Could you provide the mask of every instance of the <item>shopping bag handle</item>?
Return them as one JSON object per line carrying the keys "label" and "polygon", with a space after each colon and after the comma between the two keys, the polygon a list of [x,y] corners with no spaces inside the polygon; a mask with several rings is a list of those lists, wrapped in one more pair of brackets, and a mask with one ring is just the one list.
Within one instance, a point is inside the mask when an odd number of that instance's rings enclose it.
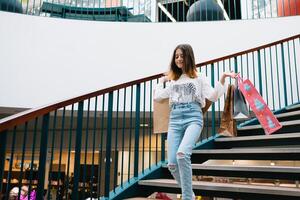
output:
{"label": "shopping bag handle", "polygon": [[240,75],[240,73],[238,73],[236,77],[238,82],[238,83],[243,82],[243,80]]}

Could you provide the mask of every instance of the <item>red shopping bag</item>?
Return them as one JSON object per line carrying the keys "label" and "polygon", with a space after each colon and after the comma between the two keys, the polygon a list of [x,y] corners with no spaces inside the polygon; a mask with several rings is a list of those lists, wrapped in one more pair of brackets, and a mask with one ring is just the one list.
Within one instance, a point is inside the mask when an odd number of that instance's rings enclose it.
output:
{"label": "red shopping bag", "polygon": [[282,126],[269,108],[259,93],[249,79],[243,80],[238,74],[238,84],[239,88],[252,109],[263,128],[266,134],[269,135],[280,129]]}

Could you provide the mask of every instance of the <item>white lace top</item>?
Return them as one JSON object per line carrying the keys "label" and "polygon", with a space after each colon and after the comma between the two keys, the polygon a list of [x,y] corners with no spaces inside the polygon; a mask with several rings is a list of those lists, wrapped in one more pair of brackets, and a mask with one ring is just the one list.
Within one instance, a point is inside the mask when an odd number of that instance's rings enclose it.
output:
{"label": "white lace top", "polygon": [[214,88],[211,86],[206,76],[200,75],[196,78],[189,78],[186,74],[182,74],[178,80],[168,82],[166,88],[163,88],[163,83],[161,80],[154,89],[154,101],[160,101],[163,99],[169,98],[170,104],[171,105],[175,103],[179,103],[200,102],[201,107],[205,107],[205,98],[213,102],[217,101],[219,97],[225,93],[226,87],[219,82],[218,81]]}

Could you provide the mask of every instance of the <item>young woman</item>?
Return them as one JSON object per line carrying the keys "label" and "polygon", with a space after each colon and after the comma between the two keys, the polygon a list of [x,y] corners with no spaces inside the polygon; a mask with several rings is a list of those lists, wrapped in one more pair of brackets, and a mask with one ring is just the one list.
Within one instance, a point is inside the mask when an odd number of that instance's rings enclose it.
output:
{"label": "young woman", "polygon": [[[168,75],[161,78],[154,91],[154,100],[159,101],[169,97],[171,110],[169,124],[167,141],[168,145],[167,153],[168,157],[168,166],[169,170],[181,188],[182,192],[182,199],[187,200],[196,199],[192,189],[192,179],[191,156],[192,150],[201,133],[203,122],[203,117],[201,108],[205,107],[205,98],[213,102],[217,101],[220,96],[224,94],[225,90],[225,78],[228,77],[235,78],[237,74],[232,72],[223,74],[220,80],[213,89],[205,76],[197,76],[197,72],[195,64],[195,60],[193,50],[191,46],[187,44],[181,44],[176,47],[173,54]],[[163,89],[163,83],[169,81],[170,81],[167,87]]]}

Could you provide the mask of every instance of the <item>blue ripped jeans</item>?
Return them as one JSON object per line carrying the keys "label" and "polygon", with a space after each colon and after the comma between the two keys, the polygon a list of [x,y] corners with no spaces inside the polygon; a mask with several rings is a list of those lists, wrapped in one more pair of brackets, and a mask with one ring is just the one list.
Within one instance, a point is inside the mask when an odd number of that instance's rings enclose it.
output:
{"label": "blue ripped jeans", "polygon": [[191,156],[192,150],[201,133],[203,124],[203,117],[201,108],[198,103],[183,103],[181,104],[173,104],[171,107],[168,135],[167,137],[168,149],[168,166],[169,170],[181,188],[182,192],[182,200],[191,200],[195,198],[192,188],[192,177]]}

